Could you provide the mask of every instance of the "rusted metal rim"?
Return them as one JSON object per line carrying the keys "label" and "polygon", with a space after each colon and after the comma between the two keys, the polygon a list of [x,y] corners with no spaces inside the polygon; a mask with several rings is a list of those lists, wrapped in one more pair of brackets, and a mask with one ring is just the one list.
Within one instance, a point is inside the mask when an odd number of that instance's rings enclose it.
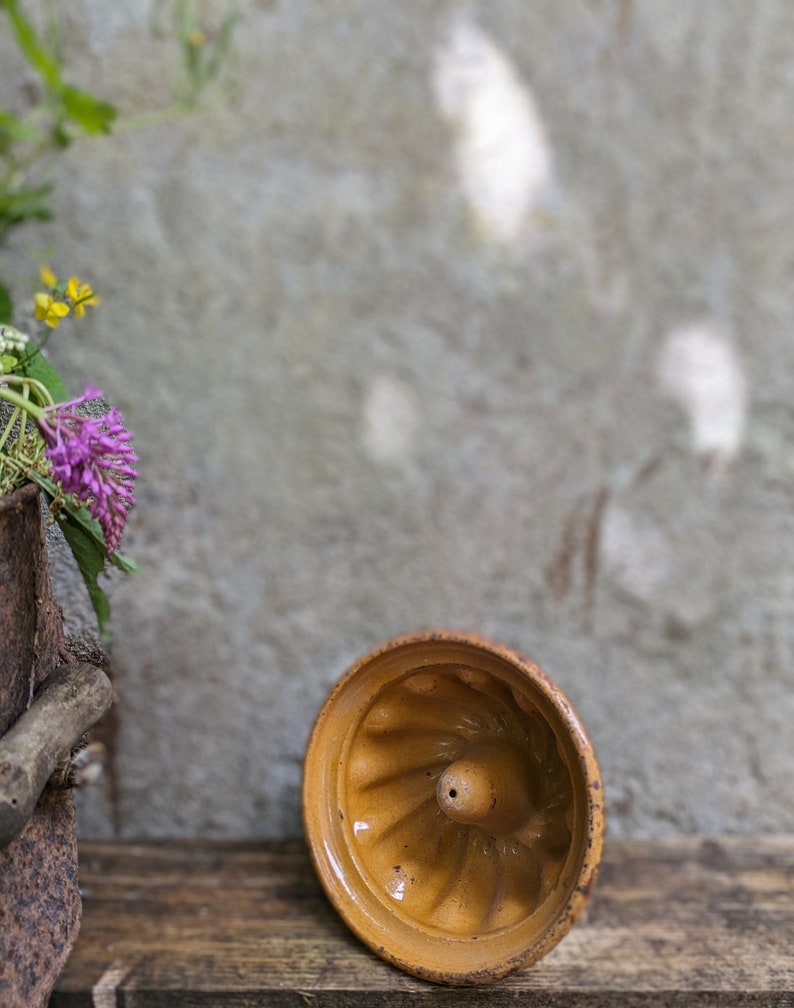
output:
{"label": "rusted metal rim", "polygon": [[37,497],[40,491],[36,485],[31,482],[26,482],[9,493],[4,495],[0,495],[0,513],[18,510],[26,505],[30,503],[31,499]]}

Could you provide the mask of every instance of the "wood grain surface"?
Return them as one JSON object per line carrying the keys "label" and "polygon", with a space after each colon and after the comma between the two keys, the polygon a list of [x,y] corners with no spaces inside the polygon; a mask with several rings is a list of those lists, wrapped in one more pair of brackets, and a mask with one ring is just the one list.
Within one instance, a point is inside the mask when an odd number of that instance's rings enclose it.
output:
{"label": "wood grain surface", "polygon": [[400,1006],[587,1006],[754,1006],[794,1008],[794,837],[727,837],[710,839],[681,837],[661,840],[612,839],[607,842],[600,879],[583,918],[548,956],[528,970],[488,987],[459,989],[439,987],[408,977],[370,954],[350,933],[324,899],[301,841],[251,844],[196,843],[129,845],[86,843],[81,847],[81,884],[85,895],[82,934],[51,999],[51,1008],[212,1008]]}

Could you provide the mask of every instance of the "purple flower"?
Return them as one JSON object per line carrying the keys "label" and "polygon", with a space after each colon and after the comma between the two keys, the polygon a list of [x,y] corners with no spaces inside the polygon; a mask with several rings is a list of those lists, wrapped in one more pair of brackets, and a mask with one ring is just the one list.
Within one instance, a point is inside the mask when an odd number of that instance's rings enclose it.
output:
{"label": "purple flower", "polygon": [[108,557],[116,550],[124,528],[128,512],[135,504],[133,484],[138,474],[134,466],[137,461],[130,434],[125,428],[121,414],[113,407],[101,417],[79,415],[75,409],[88,401],[103,397],[99,390],[89,386],[79,398],[51,407],[39,422],[39,428],[46,444],[46,454],[51,464],[51,477],[68,493],[85,502],[90,513],[98,522],[103,531]]}

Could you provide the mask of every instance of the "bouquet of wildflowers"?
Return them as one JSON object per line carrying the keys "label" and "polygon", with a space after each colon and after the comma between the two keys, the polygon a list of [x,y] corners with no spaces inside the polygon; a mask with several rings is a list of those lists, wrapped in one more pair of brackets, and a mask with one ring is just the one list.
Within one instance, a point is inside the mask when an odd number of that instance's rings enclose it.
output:
{"label": "bouquet of wildflowers", "polygon": [[135,505],[134,489],[137,455],[118,409],[105,405],[101,391],[89,385],[79,397],[70,399],[58,375],[42,352],[49,334],[68,316],[79,318],[99,301],[90,286],[75,277],[60,282],[48,267],[41,268],[41,279],[48,289],[35,295],[35,318],[44,325],[47,336],[38,342],[8,324],[0,327],[0,496],[31,480],[40,487],[81,571],[103,634],[109,612],[108,601],[97,579],[108,563],[127,571],[135,568],[134,562],[117,550],[129,511]]}
{"label": "bouquet of wildflowers", "polygon": [[[0,277],[0,496],[29,481],[39,485],[77,560],[103,633],[108,615],[108,602],[97,580],[108,563],[129,571],[136,565],[117,550],[129,510],[133,507],[136,454],[120,413],[104,404],[101,391],[89,385],[79,398],[71,398],[42,352],[48,336],[67,317],[81,318],[98,300],[89,285],[74,277],[62,282],[45,266],[40,273],[46,290],[35,295],[35,315],[46,337],[38,341],[9,324],[14,317],[11,293]],[[0,31],[9,31],[29,72],[25,91],[33,96],[31,108],[19,110],[0,105],[0,242],[12,228],[51,216],[49,198],[54,184],[44,169],[77,138],[111,133],[115,129],[161,124],[200,108],[202,95],[220,75],[237,15],[233,0],[216,30],[210,30],[203,18],[203,5],[196,0],[174,0],[170,3],[182,56],[182,71],[170,105],[120,124],[115,106],[70,83],[65,77],[55,4],[42,32],[25,12],[25,0],[0,0]]]}

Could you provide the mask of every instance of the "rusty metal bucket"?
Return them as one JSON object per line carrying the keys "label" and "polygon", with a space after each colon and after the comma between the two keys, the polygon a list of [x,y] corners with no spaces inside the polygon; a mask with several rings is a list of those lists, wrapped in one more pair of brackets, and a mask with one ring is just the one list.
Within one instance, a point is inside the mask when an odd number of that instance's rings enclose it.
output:
{"label": "rusty metal bucket", "polygon": [[[70,790],[45,789],[25,827],[0,852],[0,1003],[6,1008],[35,1008],[45,1004],[77,936],[81,914],[73,801]],[[0,739],[28,708],[35,693],[61,659],[64,646],[60,613],[52,595],[38,489],[30,484],[0,499]],[[7,761],[0,761],[0,778],[13,772]]]}

